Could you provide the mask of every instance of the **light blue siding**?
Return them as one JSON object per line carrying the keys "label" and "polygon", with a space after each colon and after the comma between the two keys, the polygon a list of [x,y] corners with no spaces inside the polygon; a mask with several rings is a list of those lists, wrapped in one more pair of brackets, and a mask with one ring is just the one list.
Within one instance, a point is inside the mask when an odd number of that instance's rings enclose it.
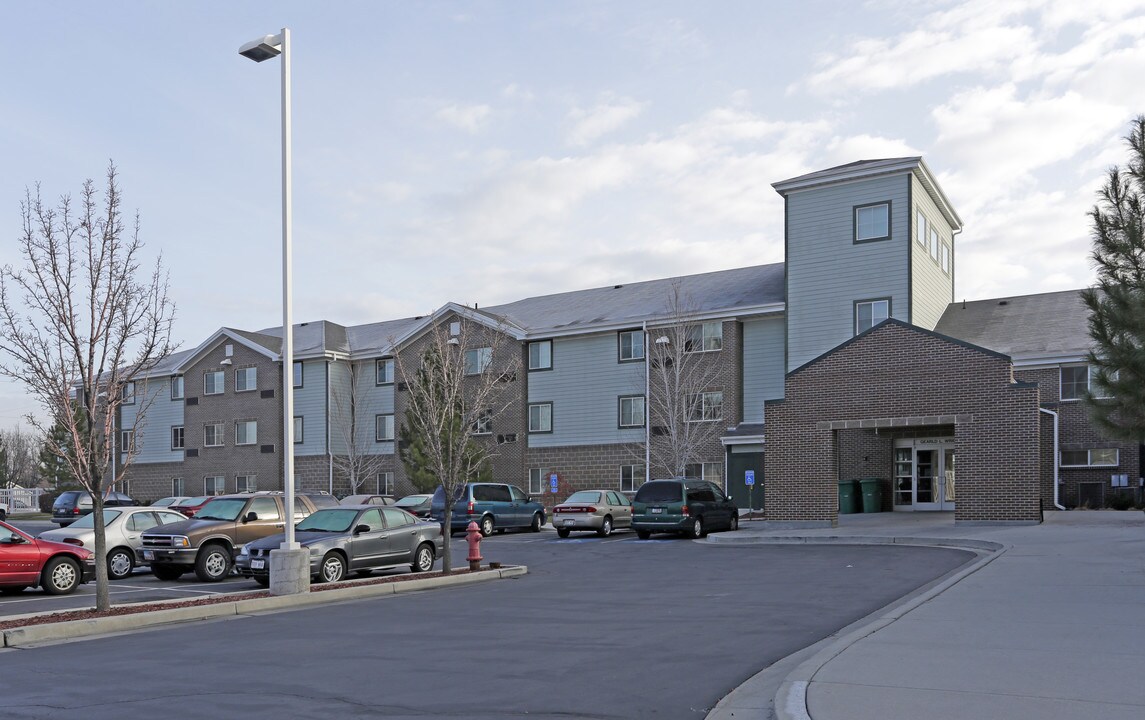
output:
{"label": "light blue siding", "polygon": [[[394,454],[395,442],[376,442],[376,416],[380,414],[394,414],[395,402],[394,394],[395,388],[394,384],[377,386],[374,382],[374,363],[372,359],[358,369],[363,373],[363,382],[359,389],[360,397],[360,407],[356,438],[363,454]],[[400,418],[395,416],[395,436],[400,426]]]}
{"label": "light blue siding", "polygon": [[764,423],[764,400],[783,399],[784,387],[784,322],[782,317],[743,321],[743,421],[747,423]]}
{"label": "light blue siding", "polygon": [[295,455],[318,455],[326,453],[327,369],[325,360],[308,360],[303,363],[303,387],[294,388],[294,415],[304,417],[303,443],[295,443],[294,447]]}
{"label": "light blue siding", "polygon": [[[170,378],[154,378],[146,383],[136,381],[136,404],[121,406],[121,428],[135,430],[135,441],[138,452],[132,463],[159,463],[182,462],[183,450],[171,450],[172,427],[184,425],[184,404],[182,400],[172,400],[170,396]],[[142,408],[145,412],[141,422],[137,416]]]}
{"label": "light blue siding", "polygon": [[645,368],[642,362],[618,363],[617,333],[608,333],[591,336],[553,339],[553,369],[528,373],[528,403],[553,402],[553,433],[529,435],[529,447],[550,447],[574,445],[644,442],[645,428],[619,429],[618,424],[619,396],[645,395]]}
{"label": "light blue siding", "polygon": [[[799,367],[854,336],[854,301],[890,297],[892,317],[907,320],[909,315],[908,274],[908,214],[915,212],[908,202],[909,174],[905,174],[792,193],[787,197],[787,303],[788,370]],[[891,236],[888,240],[855,244],[853,240],[853,206],[883,201],[891,202]]]}

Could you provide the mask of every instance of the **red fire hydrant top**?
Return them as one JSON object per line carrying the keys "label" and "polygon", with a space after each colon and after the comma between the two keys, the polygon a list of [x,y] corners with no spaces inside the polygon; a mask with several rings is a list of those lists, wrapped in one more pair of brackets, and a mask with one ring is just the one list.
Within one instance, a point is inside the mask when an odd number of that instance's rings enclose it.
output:
{"label": "red fire hydrant top", "polygon": [[480,544],[482,537],[480,530],[476,522],[472,521],[467,525],[466,538],[469,548],[467,560],[471,563],[479,562],[483,559],[480,553]]}

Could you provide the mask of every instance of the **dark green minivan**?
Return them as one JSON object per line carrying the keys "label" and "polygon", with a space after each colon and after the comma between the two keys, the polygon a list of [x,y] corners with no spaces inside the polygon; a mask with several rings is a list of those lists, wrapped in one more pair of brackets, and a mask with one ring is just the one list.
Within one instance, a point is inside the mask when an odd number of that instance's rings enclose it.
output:
{"label": "dark green minivan", "polygon": [[639,539],[648,539],[653,532],[682,534],[697,539],[712,530],[738,530],[738,509],[733,501],[719,488],[710,482],[700,480],[668,479],[648,481],[639,488],[633,500],[633,516],[632,525]]}

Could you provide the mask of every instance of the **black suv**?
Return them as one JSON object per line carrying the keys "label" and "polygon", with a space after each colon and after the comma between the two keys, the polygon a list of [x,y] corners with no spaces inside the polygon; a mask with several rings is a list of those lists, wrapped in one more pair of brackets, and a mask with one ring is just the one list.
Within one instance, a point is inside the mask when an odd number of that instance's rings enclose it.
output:
{"label": "black suv", "polygon": [[707,481],[681,479],[651,480],[640,487],[633,500],[633,514],[632,525],[639,539],[648,539],[653,532],[665,532],[682,534],[698,539],[712,529],[738,530],[738,509],[734,502],[717,486]]}
{"label": "black suv", "polygon": [[[92,513],[93,503],[90,492],[78,490],[70,490],[62,493],[53,501],[51,522],[55,523],[61,526],[68,526],[83,516]],[[121,506],[132,506],[137,504],[132,498],[125,494],[117,492],[107,492],[104,496],[104,507]]]}

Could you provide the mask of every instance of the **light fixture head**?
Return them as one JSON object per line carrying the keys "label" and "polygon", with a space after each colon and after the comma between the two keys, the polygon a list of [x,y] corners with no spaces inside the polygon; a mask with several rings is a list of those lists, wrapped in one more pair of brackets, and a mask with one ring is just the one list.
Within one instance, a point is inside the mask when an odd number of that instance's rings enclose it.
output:
{"label": "light fixture head", "polygon": [[460,344],[458,338],[454,337],[452,337],[447,340],[447,344],[451,345],[456,346]]}
{"label": "light fixture head", "polygon": [[230,365],[232,364],[232,360],[229,358],[225,358],[220,361],[220,364],[225,366]]}
{"label": "light fixture head", "polygon": [[667,336],[660,336],[655,340],[655,344],[662,345],[668,344],[671,342]]}
{"label": "light fixture head", "polygon": [[282,39],[281,35],[267,35],[262,38],[248,42],[241,46],[238,53],[256,62],[262,62],[280,55],[282,51]]}

